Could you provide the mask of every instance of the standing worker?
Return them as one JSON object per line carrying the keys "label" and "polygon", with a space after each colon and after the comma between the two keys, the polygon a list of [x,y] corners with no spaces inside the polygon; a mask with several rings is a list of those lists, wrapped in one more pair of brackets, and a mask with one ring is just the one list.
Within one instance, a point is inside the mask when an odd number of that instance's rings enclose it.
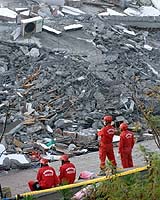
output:
{"label": "standing worker", "polygon": [[121,161],[123,168],[128,168],[133,167],[132,155],[132,151],[135,141],[133,132],[128,130],[128,125],[126,123],[122,123],[121,125],[120,123],[121,134],[120,134],[119,151],[121,159]]}
{"label": "standing worker", "polygon": [[57,186],[59,184],[59,180],[53,167],[49,166],[48,164],[48,160],[43,158],[40,161],[41,168],[38,170],[37,177],[37,181],[29,181],[28,184],[31,191],[38,190],[46,189]]}
{"label": "standing worker", "polygon": [[100,168],[102,172],[105,171],[106,167],[105,162],[107,157],[110,162],[112,163],[113,167],[117,168],[116,167],[116,162],[114,153],[113,148],[113,137],[115,133],[115,129],[111,124],[112,120],[112,116],[105,116],[103,119],[104,127],[97,133],[100,138],[99,145],[99,152],[100,164]]}
{"label": "standing worker", "polygon": [[60,184],[70,184],[74,183],[76,176],[76,169],[74,164],[69,161],[69,159],[68,155],[64,155],[66,154],[62,155],[60,159],[62,162],[59,170],[60,172],[59,178],[60,182]]}

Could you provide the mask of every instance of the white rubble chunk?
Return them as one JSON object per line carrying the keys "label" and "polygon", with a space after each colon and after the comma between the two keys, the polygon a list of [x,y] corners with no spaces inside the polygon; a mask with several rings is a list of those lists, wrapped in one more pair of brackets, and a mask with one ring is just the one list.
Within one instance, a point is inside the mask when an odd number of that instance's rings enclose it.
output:
{"label": "white rubble chunk", "polygon": [[12,19],[16,19],[17,13],[14,11],[7,8],[0,8],[0,16]]}
{"label": "white rubble chunk", "polygon": [[114,135],[113,140],[113,142],[119,142],[120,140],[120,136]]}
{"label": "white rubble chunk", "polygon": [[133,8],[129,7],[123,11],[124,13],[130,16],[140,16],[141,14],[140,10]]}
{"label": "white rubble chunk", "polygon": [[136,33],[133,31],[127,30],[129,29],[124,29],[123,32],[128,34],[131,35],[136,36]]}
{"label": "white rubble chunk", "polygon": [[48,125],[46,125],[46,130],[47,128],[48,132],[53,133],[53,129]]}
{"label": "white rubble chunk", "polygon": [[22,15],[28,17],[30,16],[30,10],[26,10],[28,11],[23,11],[19,13]]}
{"label": "white rubble chunk", "polygon": [[39,49],[35,48],[33,48],[29,51],[31,52],[29,52],[25,55],[28,55],[32,57],[38,57],[40,54]]}
{"label": "white rubble chunk", "polygon": [[19,13],[20,12],[26,11],[30,9],[27,8],[15,8],[15,11]]}
{"label": "white rubble chunk", "polygon": [[111,16],[109,15],[114,16],[126,16],[126,14],[118,12],[112,9],[109,8],[108,7],[106,12],[99,13],[98,15],[101,16]]}
{"label": "white rubble chunk", "polygon": [[46,25],[43,25],[42,29],[43,27],[43,30],[49,31],[47,32],[53,33],[57,35],[60,35],[62,32],[52,28]]}
{"label": "white rubble chunk", "polygon": [[65,31],[74,30],[80,29],[83,28],[83,25],[79,24],[73,24],[71,25],[65,26],[64,29]]}
{"label": "white rubble chunk", "polygon": [[21,34],[21,27],[17,27],[11,34],[11,39],[13,39],[15,41]]}
{"label": "white rubble chunk", "polygon": [[133,8],[130,8],[130,7],[124,10],[124,13],[130,16],[143,16],[141,17],[146,16],[159,16],[160,14],[160,10],[159,10],[152,6],[141,6],[141,7],[137,9]]}
{"label": "white rubble chunk", "polygon": [[160,10],[160,0],[151,0],[155,8],[158,8],[156,9]]}
{"label": "white rubble chunk", "polygon": [[0,154],[5,153],[6,148],[5,147],[3,144],[0,144]]}
{"label": "white rubble chunk", "polygon": [[145,49],[149,51],[151,51],[153,48],[149,45],[145,44],[144,46],[144,50]]}
{"label": "white rubble chunk", "polygon": [[29,162],[24,155],[20,154],[9,154],[7,155],[2,155],[0,158],[0,165],[4,164],[3,163],[3,160],[6,158],[13,159],[18,161],[22,164],[28,164]]}
{"label": "white rubble chunk", "polygon": [[144,6],[140,7],[140,9],[141,15],[139,16],[159,16],[160,15],[160,11],[157,9],[151,6]]}
{"label": "white rubble chunk", "polygon": [[35,111],[36,110],[32,109],[32,103],[26,103],[26,109],[28,110],[27,114],[29,115]]}
{"label": "white rubble chunk", "polygon": [[60,10],[64,13],[74,15],[76,16],[85,14],[85,12],[84,12],[79,9],[68,6],[63,6],[62,10]]}

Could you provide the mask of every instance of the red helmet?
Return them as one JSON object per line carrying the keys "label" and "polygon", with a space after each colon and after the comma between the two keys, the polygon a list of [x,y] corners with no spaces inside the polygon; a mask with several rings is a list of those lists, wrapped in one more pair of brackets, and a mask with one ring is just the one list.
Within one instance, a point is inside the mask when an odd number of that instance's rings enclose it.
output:
{"label": "red helmet", "polygon": [[112,116],[104,116],[103,120],[107,122],[112,122]]}
{"label": "red helmet", "polygon": [[42,158],[41,157],[40,164],[47,165],[48,163],[48,159]]}
{"label": "red helmet", "polygon": [[120,125],[120,129],[123,130],[127,130],[128,129],[128,125],[125,123],[121,123]]}
{"label": "red helmet", "polygon": [[66,162],[66,160],[67,162],[69,158],[68,155],[65,154],[61,156],[60,159],[61,160]]}

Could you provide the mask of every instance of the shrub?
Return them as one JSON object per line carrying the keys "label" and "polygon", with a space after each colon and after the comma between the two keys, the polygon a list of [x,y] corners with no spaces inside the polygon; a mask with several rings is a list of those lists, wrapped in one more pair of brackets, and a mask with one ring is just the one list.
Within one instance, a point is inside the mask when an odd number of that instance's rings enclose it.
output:
{"label": "shrub", "polygon": [[121,177],[115,176],[115,178],[113,178],[102,183],[86,200],[137,200],[155,200],[160,199],[160,155],[159,155],[154,152],[150,158],[150,165],[146,174],[137,173]]}

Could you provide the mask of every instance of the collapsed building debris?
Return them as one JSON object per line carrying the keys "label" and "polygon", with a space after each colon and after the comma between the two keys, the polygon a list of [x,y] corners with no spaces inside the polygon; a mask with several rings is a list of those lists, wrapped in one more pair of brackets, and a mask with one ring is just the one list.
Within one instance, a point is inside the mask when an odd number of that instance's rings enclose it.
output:
{"label": "collapsed building debris", "polygon": [[[17,38],[18,32],[14,35],[15,41],[7,40],[15,27],[11,26],[5,34],[1,34],[0,49],[0,86],[1,90],[0,95],[0,122],[2,126],[4,124],[6,105],[10,105],[10,114],[6,125],[13,127],[9,130],[5,131],[3,142],[6,148],[6,153],[21,153],[28,156],[29,161],[37,162],[41,155],[54,160],[58,159],[62,153],[67,153],[71,156],[86,153],[90,151],[94,151],[98,149],[98,142],[96,139],[97,130],[102,126],[101,119],[105,114],[109,114],[113,115],[116,125],[127,119],[128,123],[132,126],[134,122],[141,121],[141,117],[132,97],[132,93],[131,86],[137,87],[141,98],[143,92],[149,85],[151,86],[159,82],[159,67],[158,63],[159,55],[159,42],[158,40],[159,30],[153,32],[146,30],[133,28],[133,20],[144,27],[145,23],[142,23],[139,16],[132,18],[124,13],[120,16],[113,16],[109,15],[107,19],[100,14],[96,16],[89,15],[78,9],[67,6],[63,6],[61,10],[65,15],[52,16],[49,19],[44,17],[44,25],[39,26],[45,31],[35,33],[30,37],[26,36],[23,31],[25,38]],[[156,23],[153,23],[153,17],[149,18],[147,16],[141,19],[146,19],[148,23],[152,21],[153,27],[159,23],[159,16],[154,17]],[[76,31],[63,31],[65,26],[71,30],[76,29]],[[24,20],[22,24],[28,24],[28,20],[34,20],[30,18]],[[115,143],[119,142],[119,138],[115,137]],[[37,18],[42,22],[42,16]],[[113,20],[116,25],[110,25]],[[124,24],[120,24],[123,20]]]}

